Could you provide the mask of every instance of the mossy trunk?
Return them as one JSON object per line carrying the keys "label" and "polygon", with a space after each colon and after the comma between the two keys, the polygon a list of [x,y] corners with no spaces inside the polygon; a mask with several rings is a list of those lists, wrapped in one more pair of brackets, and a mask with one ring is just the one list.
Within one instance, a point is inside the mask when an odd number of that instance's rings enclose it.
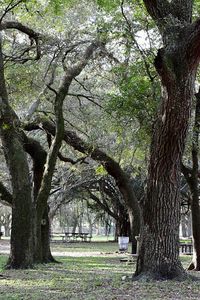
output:
{"label": "mossy trunk", "polygon": [[27,159],[20,141],[19,141],[17,136],[13,129],[10,129],[5,132],[1,134],[3,144],[6,150],[7,162],[10,171],[13,193],[12,213],[11,236],[11,251],[8,264],[7,265],[8,268],[27,268],[32,266],[33,260],[33,238],[32,229],[33,225],[32,218],[32,201],[31,184],[29,180],[29,171],[28,166]]}
{"label": "mossy trunk", "polygon": [[12,196],[12,215],[11,238],[11,250],[9,260],[7,266],[9,268],[27,268],[31,266],[33,262],[33,246],[32,223],[32,200],[31,185],[29,177],[29,170],[27,157],[24,151],[20,135],[19,120],[15,113],[9,105],[8,97],[4,75],[4,67],[1,36],[0,37],[0,134],[4,153],[9,171],[11,182],[13,195]]}

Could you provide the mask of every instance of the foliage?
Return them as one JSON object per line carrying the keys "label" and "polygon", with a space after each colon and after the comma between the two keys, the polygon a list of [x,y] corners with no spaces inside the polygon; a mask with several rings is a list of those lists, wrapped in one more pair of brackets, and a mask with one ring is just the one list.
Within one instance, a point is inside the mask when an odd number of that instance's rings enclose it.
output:
{"label": "foliage", "polygon": [[70,7],[74,5],[79,1],[76,0],[50,0],[49,2],[50,6],[51,4],[53,8],[55,13],[57,14],[61,14],[66,7]]}

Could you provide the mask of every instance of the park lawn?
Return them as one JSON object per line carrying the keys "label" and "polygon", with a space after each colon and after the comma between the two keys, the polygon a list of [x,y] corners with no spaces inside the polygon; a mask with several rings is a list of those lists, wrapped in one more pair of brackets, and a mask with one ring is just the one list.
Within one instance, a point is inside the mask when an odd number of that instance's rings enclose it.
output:
{"label": "park lawn", "polygon": [[[67,253],[76,252],[87,253],[106,254],[118,252],[119,247],[117,242],[112,242],[102,241],[104,242],[98,241],[94,241],[96,242],[86,243],[81,242],[77,243],[52,243],[52,244],[51,248],[53,252],[60,252]],[[131,251],[131,244],[129,244],[128,249],[128,251]]]}
{"label": "park lawn", "polygon": [[[144,283],[130,280],[132,274],[135,268],[135,263],[131,264],[119,262],[122,255],[116,253],[116,243],[94,243],[80,244],[72,244],[65,246],[68,250],[70,255],[74,254],[74,256],[58,256],[57,260],[62,263],[39,265],[30,270],[4,270],[3,267],[7,258],[5,255],[0,255],[0,300],[26,300],[30,299],[37,300],[57,300],[61,299],[82,300],[96,300],[104,299],[111,300],[118,299],[116,300],[145,299],[143,300],[170,299],[176,300],[181,299],[200,299],[200,281],[196,281],[188,280],[183,282],[171,281],[153,282]],[[53,245],[52,250],[62,253],[64,245]],[[182,258],[184,266],[188,264],[190,257],[186,256]],[[84,256],[92,251],[92,256]],[[82,252],[82,256],[76,256],[78,253]],[[123,280],[126,275],[126,280]]]}

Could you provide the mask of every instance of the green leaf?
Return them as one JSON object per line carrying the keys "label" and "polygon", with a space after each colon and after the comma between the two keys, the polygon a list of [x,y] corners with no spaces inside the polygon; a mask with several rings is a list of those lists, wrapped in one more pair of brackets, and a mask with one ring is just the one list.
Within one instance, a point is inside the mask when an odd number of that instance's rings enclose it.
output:
{"label": "green leaf", "polygon": [[98,175],[107,175],[107,170],[106,172],[105,168],[101,165],[99,166],[95,169],[95,173]]}

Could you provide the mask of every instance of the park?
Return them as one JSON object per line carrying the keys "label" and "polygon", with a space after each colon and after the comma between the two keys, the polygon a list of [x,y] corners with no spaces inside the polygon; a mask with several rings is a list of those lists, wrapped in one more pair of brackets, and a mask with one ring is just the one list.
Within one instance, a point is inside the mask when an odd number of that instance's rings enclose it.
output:
{"label": "park", "polygon": [[[166,280],[154,282],[144,282],[132,281],[132,275],[136,265],[136,258],[131,259],[130,254],[131,245],[129,245],[129,254],[123,253],[119,253],[118,246],[116,242],[105,240],[107,239],[102,237],[90,243],[75,242],[66,244],[61,241],[52,244],[52,252],[56,259],[60,263],[42,264],[36,265],[33,269],[17,270],[2,270],[9,252],[8,243],[5,239],[0,241],[0,299],[4,300],[17,299],[25,299],[43,300],[51,299],[55,300],[74,299],[85,299],[128,300],[134,299],[143,300],[141,299],[157,300],[165,298],[166,299],[199,299],[199,275],[192,272],[197,280],[189,279],[183,282]],[[181,255],[181,259],[185,269],[192,258],[188,255]],[[119,261],[128,257],[128,261],[123,262]]]}
{"label": "park", "polygon": [[200,184],[199,141],[200,125],[200,0],[4,0],[0,0],[0,224],[0,299],[162,299],[199,299],[200,243],[200,213],[199,192]]}

